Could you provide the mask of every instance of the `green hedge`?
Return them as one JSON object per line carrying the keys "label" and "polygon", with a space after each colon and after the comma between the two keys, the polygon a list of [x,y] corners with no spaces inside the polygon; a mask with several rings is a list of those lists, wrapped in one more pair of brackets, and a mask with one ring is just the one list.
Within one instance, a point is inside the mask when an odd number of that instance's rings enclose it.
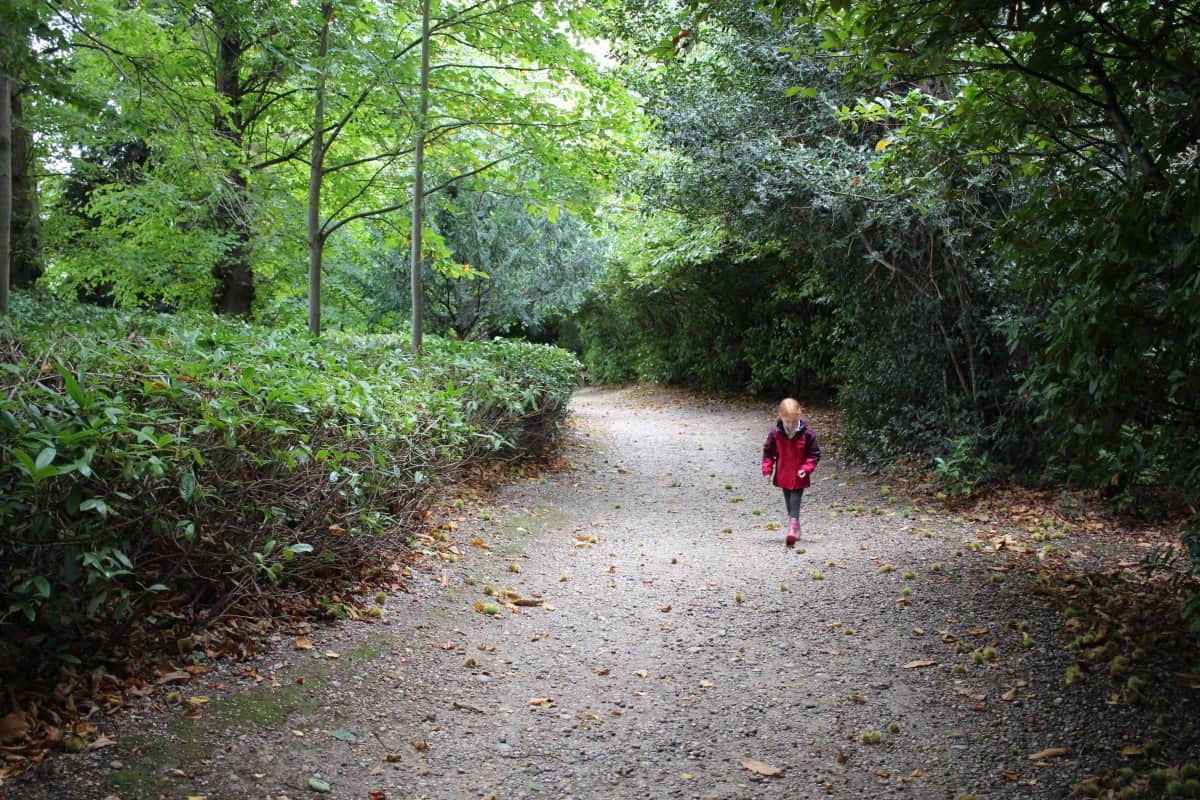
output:
{"label": "green hedge", "polygon": [[405,336],[310,336],[205,316],[150,315],[44,303],[19,296],[0,330],[0,628],[93,628],[99,623],[128,623],[151,605],[219,609],[255,602],[279,588],[312,592],[349,578],[411,535],[437,487],[471,459],[527,454],[552,444],[581,368],[569,353],[550,347],[505,341],[469,344],[430,340],[418,360]]}

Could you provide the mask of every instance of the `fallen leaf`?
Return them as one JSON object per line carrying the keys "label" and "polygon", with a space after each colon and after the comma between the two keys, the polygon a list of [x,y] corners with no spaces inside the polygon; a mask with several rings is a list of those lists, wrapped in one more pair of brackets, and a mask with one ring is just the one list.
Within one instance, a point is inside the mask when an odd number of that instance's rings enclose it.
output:
{"label": "fallen leaf", "polygon": [[419,751],[428,751],[430,748],[428,741],[416,739],[411,739],[410,743],[413,748]]}
{"label": "fallen leaf", "polygon": [[314,646],[311,640],[305,637],[302,637],[295,640],[293,644],[293,649],[300,651],[305,651],[312,650]]}
{"label": "fallen leaf", "polygon": [[839,764],[845,764],[849,758],[848,754],[844,751],[838,750],[836,755],[836,759]]}
{"label": "fallen leaf", "polygon": [[532,707],[552,707],[556,701],[551,697],[543,697],[539,698],[532,698],[528,701],[528,705]]}
{"label": "fallen leaf", "polygon": [[402,755],[395,753],[389,753],[385,755],[385,761],[389,763],[394,763],[402,761]]}
{"label": "fallen leaf", "polygon": [[634,672],[633,674],[638,677],[643,678],[643,679],[648,678],[649,674],[647,670],[639,670]]}
{"label": "fallen leaf", "polygon": [[458,646],[453,642],[448,641],[441,644],[440,648],[445,651],[453,651],[458,649]]}
{"label": "fallen leaf", "polygon": [[323,652],[323,656],[327,659],[336,660],[341,658],[340,654],[334,651],[327,650]]}
{"label": "fallen leaf", "polygon": [[1068,748],[1062,747],[1048,748],[1028,756],[1029,760],[1039,760],[1064,756],[1069,752]]}
{"label": "fallen leaf", "polygon": [[766,777],[778,777],[782,775],[781,769],[753,759],[744,758],[739,760],[740,765],[745,769],[755,774]]}
{"label": "fallen leaf", "polygon": [[1122,755],[1128,757],[1143,756],[1146,752],[1144,747],[1135,745],[1127,745],[1122,748]]}
{"label": "fallen leaf", "polygon": [[476,538],[471,541],[471,545],[478,548],[484,549],[488,549],[488,546],[482,538]]}
{"label": "fallen leaf", "polygon": [[989,630],[986,626],[976,626],[971,628],[967,632],[968,634],[975,636],[987,634]]}
{"label": "fallen leaf", "polygon": [[382,791],[368,791],[368,800],[387,800],[386,794]]}
{"label": "fallen leaf", "polygon": [[164,685],[172,683],[183,683],[189,681],[194,676],[189,672],[180,670],[172,671],[160,676],[155,682],[156,685]]}
{"label": "fallen leaf", "polygon": [[672,609],[672,605],[668,604],[668,605],[659,608],[659,612],[667,613],[671,611]]}
{"label": "fallen leaf", "polygon": [[1002,771],[1001,774],[1005,779],[1011,782],[1018,782],[1021,778],[1021,773],[1016,771]]}
{"label": "fallen leaf", "polygon": [[938,662],[931,660],[915,660],[903,665],[903,669],[912,669],[923,668],[932,666],[936,666]]}
{"label": "fallen leaf", "polygon": [[610,670],[608,668],[604,668],[597,671],[597,675],[602,676],[606,676],[610,674]]}
{"label": "fallen leaf", "polygon": [[29,733],[29,725],[25,715],[21,712],[13,712],[3,717],[0,717],[0,743],[5,742],[16,741],[24,738]]}
{"label": "fallen leaf", "polygon": [[877,769],[872,772],[873,775],[877,777],[886,779],[891,777],[891,774],[888,770]]}
{"label": "fallen leaf", "polygon": [[1018,694],[1018,690],[1015,686],[1002,695],[1001,699],[1007,702],[1012,702],[1017,698]]}

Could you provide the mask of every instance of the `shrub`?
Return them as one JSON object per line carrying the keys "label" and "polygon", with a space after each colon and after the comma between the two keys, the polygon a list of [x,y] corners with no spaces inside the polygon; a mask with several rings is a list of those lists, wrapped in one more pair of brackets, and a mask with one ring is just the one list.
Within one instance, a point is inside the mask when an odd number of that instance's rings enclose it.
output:
{"label": "shrub", "polygon": [[127,630],[158,597],[191,608],[228,609],[269,599],[272,587],[315,593],[372,567],[411,536],[438,486],[471,459],[536,452],[554,442],[580,368],[572,356],[555,348],[512,342],[469,344],[430,340],[423,358],[414,357],[405,336],[333,336],[315,340],[295,330],[273,330],[211,317],[134,314],[77,306],[52,306],[17,297],[13,311],[0,324],[0,634],[20,626],[80,632],[114,623]]}

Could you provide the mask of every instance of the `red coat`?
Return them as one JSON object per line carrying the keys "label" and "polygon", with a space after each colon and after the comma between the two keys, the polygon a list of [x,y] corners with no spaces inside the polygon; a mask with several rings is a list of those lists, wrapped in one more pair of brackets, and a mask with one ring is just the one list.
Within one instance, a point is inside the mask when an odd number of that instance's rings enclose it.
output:
{"label": "red coat", "polygon": [[[770,432],[763,447],[762,472],[764,476],[770,475],[774,469],[774,485],[786,489],[803,489],[810,485],[810,476],[820,459],[821,451],[815,436],[804,421],[800,420],[797,431],[792,437],[788,437],[781,419]],[[802,468],[806,475],[801,479],[798,474]]]}

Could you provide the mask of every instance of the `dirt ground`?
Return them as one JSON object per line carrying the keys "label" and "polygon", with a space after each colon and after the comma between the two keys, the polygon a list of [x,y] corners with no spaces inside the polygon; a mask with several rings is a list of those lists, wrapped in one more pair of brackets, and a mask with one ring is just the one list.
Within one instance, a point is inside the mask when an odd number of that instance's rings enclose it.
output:
{"label": "dirt ground", "polygon": [[183,718],[176,707],[126,712],[97,722],[115,744],[85,754],[58,756],[0,789],[1,798],[80,800],[163,798],[496,798],[936,798],[1061,798],[1099,768],[1143,767],[1146,747],[1165,764],[1183,758],[1200,738],[1200,690],[1167,674],[1139,705],[1120,701],[1120,685],[1104,674],[1068,684],[1073,632],[1059,605],[1033,590],[1035,574],[1010,557],[972,548],[996,533],[981,523],[913,511],[912,503],[845,464],[829,446],[805,500],[801,547],[785,549],[783,500],[758,474],[762,441],[773,419],[772,407],[695,399],[663,390],[587,389],[574,399],[574,470],[516,484],[500,492],[493,507],[467,510],[454,538],[463,558],[415,578],[408,591],[388,597],[381,620],[332,624],[300,637],[281,635],[275,650],[252,665],[227,665],[184,689],[198,719]]}

